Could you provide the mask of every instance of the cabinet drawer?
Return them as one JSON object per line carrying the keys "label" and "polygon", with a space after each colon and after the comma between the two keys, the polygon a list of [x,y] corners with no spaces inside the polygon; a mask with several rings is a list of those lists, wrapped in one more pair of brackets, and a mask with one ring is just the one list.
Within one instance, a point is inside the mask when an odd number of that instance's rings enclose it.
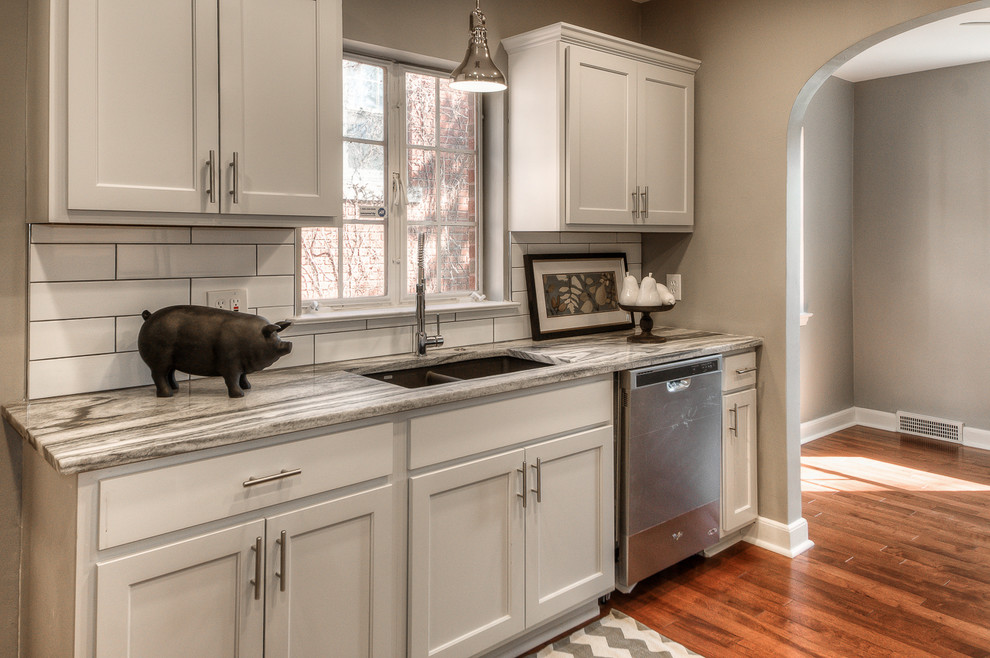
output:
{"label": "cabinet drawer", "polygon": [[726,391],[755,386],[757,378],[756,357],[755,350],[725,357],[723,361],[723,379],[722,390]]}
{"label": "cabinet drawer", "polygon": [[415,418],[410,421],[410,452],[409,467],[413,469],[508,446],[551,435],[594,425],[611,423],[613,403],[612,379],[598,379],[572,386],[547,390],[513,398],[489,402]]}
{"label": "cabinet drawer", "polygon": [[[105,479],[99,481],[99,512],[98,547],[102,549],[280,503],[389,475],[392,470],[393,429],[391,422],[335,433],[328,433],[288,443]],[[246,482],[297,469],[298,473],[253,484]]]}

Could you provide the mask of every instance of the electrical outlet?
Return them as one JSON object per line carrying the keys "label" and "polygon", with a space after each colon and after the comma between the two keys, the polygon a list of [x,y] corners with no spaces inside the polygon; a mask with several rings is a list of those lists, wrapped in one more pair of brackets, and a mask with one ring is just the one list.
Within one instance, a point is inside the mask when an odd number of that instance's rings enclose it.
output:
{"label": "electrical outlet", "polygon": [[245,311],[247,307],[247,293],[246,289],[227,289],[229,290],[207,291],[207,305],[212,308],[234,311]]}
{"label": "electrical outlet", "polygon": [[680,301],[682,298],[682,291],[681,274],[666,274],[666,286],[674,297],[676,301]]}

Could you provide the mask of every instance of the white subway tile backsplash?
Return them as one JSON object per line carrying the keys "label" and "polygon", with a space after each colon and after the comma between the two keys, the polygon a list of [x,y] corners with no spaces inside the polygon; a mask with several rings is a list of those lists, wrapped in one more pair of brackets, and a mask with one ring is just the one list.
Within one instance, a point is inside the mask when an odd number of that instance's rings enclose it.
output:
{"label": "white subway tile backsplash", "polygon": [[560,243],[612,243],[616,242],[616,234],[607,232],[562,232],[560,235]]}
{"label": "white subway tile backsplash", "polygon": [[494,342],[494,324],[492,319],[483,319],[458,322],[442,323],[439,330],[444,339],[444,347],[446,348]]}
{"label": "white subway tile backsplash", "polygon": [[189,303],[189,281],[184,279],[165,280],[67,282],[57,283],[32,283],[29,287],[29,319],[33,321],[82,318],[140,314],[145,309],[153,311],[166,306]]}
{"label": "white subway tile backsplash", "polygon": [[527,253],[532,254],[554,254],[589,253],[589,245],[586,243],[564,243],[558,244],[546,243],[544,244],[535,244],[528,247]]}
{"label": "white subway tile backsplash", "polygon": [[293,244],[295,233],[293,228],[243,228],[239,229],[223,228],[213,228],[192,228],[192,243],[199,244]]}
{"label": "white subway tile backsplash", "polygon": [[109,353],[114,352],[114,318],[92,318],[88,319],[30,322],[29,359],[36,360]]}
{"label": "white subway tile backsplash", "polygon": [[[120,353],[38,361],[30,361],[28,368],[28,396],[32,399],[152,384],[150,371],[137,352]],[[183,379],[180,373],[176,373],[176,379]],[[154,392],[150,390],[149,395],[153,396]]]}
{"label": "white subway tile backsplash", "polygon": [[513,267],[511,271],[511,292],[524,291],[527,289],[526,278],[526,272],[525,267]]}
{"label": "white subway tile backsplash", "polygon": [[115,270],[115,247],[111,244],[31,244],[30,263],[30,282],[61,281],[113,280]]}
{"label": "white subway tile backsplash", "polygon": [[124,316],[116,318],[115,333],[115,350],[119,352],[137,351],[138,347],[138,335],[143,324],[144,320],[142,316],[139,315],[135,316]]}
{"label": "white subway tile backsplash", "polygon": [[256,314],[266,318],[273,322],[277,322],[292,318],[295,314],[293,306],[274,306],[270,307],[258,307],[251,310]]}
{"label": "white subway tile backsplash", "polygon": [[308,334],[309,335],[289,336],[284,339],[292,343],[292,350],[290,354],[282,357],[271,366],[271,368],[282,368],[311,365],[315,364],[315,344],[314,335]]}
{"label": "white subway tile backsplash", "polygon": [[322,363],[376,356],[383,356],[411,352],[413,347],[413,330],[409,327],[396,327],[392,328],[372,329],[360,331],[315,335],[315,363]]}
{"label": "white subway tile backsplash", "polygon": [[191,294],[189,304],[206,305],[208,291],[244,288],[248,293],[247,307],[255,308],[269,306],[293,306],[295,297],[294,288],[294,276],[259,276],[258,277],[224,278],[199,278],[191,280]]}
{"label": "white subway tile backsplash", "polygon": [[256,249],[254,245],[117,245],[117,279],[136,279],[200,277],[254,276],[257,272]]}
{"label": "white subway tile backsplash", "polygon": [[293,245],[270,245],[258,244],[257,249],[257,274],[262,276],[269,275],[295,275],[295,249]]}
{"label": "white subway tile backsplash", "polygon": [[165,243],[190,243],[190,227],[166,227],[92,226],[45,224],[33,224],[30,229],[31,243],[103,243],[107,244],[136,243],[160,244]]}
{"label": "white subway tile backsplash", "polygon": [[[207,291],[243,288],[248,291],[247,308],[275,322],[295,315],[295,229],[257,229],[120,227],[32,225],[31,247],[29,396],[33,398],[150,384],[150,373],[137,352],[137,337],[143,322],[140,313],[176,304],[206,304]],[[512,298],[519,308],[498,311],[445,313],[439,315],[446,348],[524,338],[530,335],[528,299],[523,256],[528,253],[626,252],[630,272],[641,278],[642,247],[640,234],[578,232],[568,233],[513,233],[510,253]],[[282,336],[293,343],[293,352],[272,367],[283,368],[366,357],[412,353],[414,319],[411,315],[344,322],[293,325]],[[436,313],[427,315],[429,333],[436,332]]]}
{"label": "white subway tile backsplash", "polygon": [[497,342],[527,338],[531,337],[531,329],[530,318],[527,316],[515,316],[511,317],[500,317],[494,319],[494,340]]}

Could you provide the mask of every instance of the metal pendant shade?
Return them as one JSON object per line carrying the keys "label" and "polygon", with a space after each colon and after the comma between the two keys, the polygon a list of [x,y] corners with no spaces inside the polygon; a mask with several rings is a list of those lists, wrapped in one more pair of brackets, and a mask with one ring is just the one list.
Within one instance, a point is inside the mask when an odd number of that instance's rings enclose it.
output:
{"label": "metal pendant shade", "polygon": [[505,90],[507,86],[505,77],[492,60],[489,51],[487,40],[486,18],[480,9],[480,0],[476,0],[476,7],[472,12],[470,19],[471,36],[465,57],[461,64],[451,73],[451,87],[458,90],[476,92],[489,92]]}

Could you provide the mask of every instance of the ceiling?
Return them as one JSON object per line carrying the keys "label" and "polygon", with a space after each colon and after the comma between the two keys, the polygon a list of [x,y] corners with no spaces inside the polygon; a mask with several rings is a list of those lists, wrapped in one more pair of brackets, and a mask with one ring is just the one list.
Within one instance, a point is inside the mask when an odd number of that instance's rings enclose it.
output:
{"label": "ceiling", "polygon": [[984,8],[937,21],[918,27],[885,40],[860,53],[841,66],[833,75],[851,82],[855,82],[990,60],[990,8]]}

